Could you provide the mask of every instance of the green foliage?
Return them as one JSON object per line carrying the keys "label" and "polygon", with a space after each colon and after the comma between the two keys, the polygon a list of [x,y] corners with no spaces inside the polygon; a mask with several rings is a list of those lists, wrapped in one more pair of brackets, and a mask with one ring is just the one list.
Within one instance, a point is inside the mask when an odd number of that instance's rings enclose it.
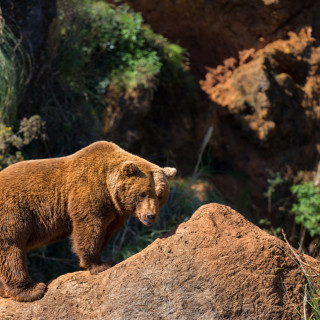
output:
{"label": "green foliage", "polygon": [[313,186],[313,182],[305,182],[305,183],[294,185],[291,188],[292,193],[296,195],[297,199],[297,203],[293,204],[292,208],[292,212],[296,214],[295,219],[298,224],[302,224],[310,233],[311,236],[320,235],[320,196],[319,189]]}
{"label": "green foliage", "polygon": [[170,59],[172,63],[181,66],[183,62],[183,51],[179,46],[170,44],[166,39],[153,33],[150,28],[143,25],[141,14],[133,12],[126,4],[116,7],[102,1],[83,0],[79,1],[73,0],[68,2],[64,1],[58,1],[59,14],[58,27],[60,42],[58,52],[57,61],[60,65],[61,74],[73,89],[78,90],[85,89],[89,96],[102,95],[105,91],[107,86],[111,83],[126,90],[133,89],[139,86],[147,88],[154,86],[165,58]]}
{"label": "green foliage", "polygon": [[20,161],[24,160],[22,152],[23,148],[28,145],[34,140],[40,138],[45,139],[44,130],[44,123],[38,115],[36,115],[29,118],[30,119],[24,118],[20,121],[20,126],[18,131],[14,133],[14,131],[12,128],[0,123],[0,170],[10,165]]}
{"label": "green foliage", "polygon": [[[108,246],[104,253],[105,259],[108,260],[107,256],[108,257],[113,256],[115,261],[120,262],[141,251],[147,246],[152,243],[156,239],[168,231],[166,230],[148,229],[144,227],[140,228],[142,226],[137,226],[137,221],[133,221],[129,218],[124,230],[120,231],[118,237],[116,237],[112,244]],[[127,232],[130,231],[130,233]]]}
{"label": "green foliage", "polygon": [[39,116],[35,115],[28,119],[24,118],[20,121],[19,130],[15,130],[17,110],[22,94],[22,92],[30,74],[31,66],[30,56],[26,53],[21,44],[8,26],[6,26],[0,15],[0,170],[14,163],[24,160],[22,150],[34,140],[41,137],[44,138],[43,132],[44,128],[44,123]]}
{"label": "green foliage", "polygon": [[7,124],[13,124],[16,118],[17,108],[22,89],[27,81],[31,64],[29,56],[23,51],[22,47],[8,26],[6,26],[0,15],[0,122],[3,122]]}

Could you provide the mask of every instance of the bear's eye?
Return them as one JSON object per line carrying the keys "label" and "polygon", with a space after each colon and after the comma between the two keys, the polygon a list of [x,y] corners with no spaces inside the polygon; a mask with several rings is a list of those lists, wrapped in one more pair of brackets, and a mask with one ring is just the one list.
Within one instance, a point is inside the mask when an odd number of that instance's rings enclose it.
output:
{"label": "bear's eye", "polygon": [[141,198],[144,198],[148,195],[144,192],[140,194]]}
{"label": "bear's eye", "polygon": [[162,196],[158,196],[158,200],[162,200],[163,197]]}

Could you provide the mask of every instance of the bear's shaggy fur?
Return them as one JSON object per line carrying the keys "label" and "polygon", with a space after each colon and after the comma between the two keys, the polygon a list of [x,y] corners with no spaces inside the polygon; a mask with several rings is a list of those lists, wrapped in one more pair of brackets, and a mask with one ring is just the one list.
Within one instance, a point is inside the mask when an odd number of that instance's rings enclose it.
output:
{"label": "bear's shaggy fur", "polygon": [[73,248],[80,261],[80,266],[89,269],[92,274],[96,274],[110,267],[110,263],[101,262],[102,251],[112,234],[123,225],[128,215],[136,216],[144,225],[150,225],[157,220],[160,207],[167,201],[169,194],[169,186],[168,179],[176,175],[176,168],[162,168],[127,152],[110,142],[101,141],[92,144],[70,156],[51,159],[25,161],[12,165],[0,172],[0,296],[11,297],[18,301],[32,301],[42,298],[46,288],[45,283],[31,284],[26,265],[26,253],[28,249],[52,243],[65,238],[71,234]]}

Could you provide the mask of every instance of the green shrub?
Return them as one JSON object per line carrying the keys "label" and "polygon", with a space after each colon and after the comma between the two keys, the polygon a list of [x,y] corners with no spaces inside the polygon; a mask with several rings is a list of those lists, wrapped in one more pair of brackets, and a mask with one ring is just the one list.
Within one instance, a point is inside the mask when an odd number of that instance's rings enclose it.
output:
{"label": "green shrub", "polygon": [[319,189],[313,185],[313,182],[305,182],[305,183],[294,185],[291,188],[292,193],[296,195],[297,199],[297,203],[292,206],[292,212],[295,213],[295,219],[298,224],[302,224],[309,232],[312,237],[316,235],[320,235],[320,196]]}
{"label": "green shrub", "polygon": [[116,7],[102,1],[85,0],[77,1],[58,1],[58,20],[56,28],[58,43],[58,48],[54,50],[57,54],[56,58],[62,78],[75,90],[85,90],[89,97],[96,101],[101,97],[110,83],[125,90],[133,89],[138,87],[153,88],[156,84],[160,71],[169,72],[171,76],[176,77],[177,69],[183,67],[185,60],[185,52],[180,46],[169,43],[165,38],[152,32],[150,28],[144,25],[142,15],[131,10],[126,4]]}
{"label": "green shrub", "polygon": [[149,87],[155,81],[155,77],[160,71],[162,64],[155,44],[157,36],[147,27],[143,26],[143,20],[140,14],[134,12],[127,6],[114,7],[106,2],[85,0],[77,1],[58,1],[59,15],[58,26],[60,42],[57,59],[61,68],[61,74],[72,88],[80,90],[86,88],[92,96],[103,94],[108,84],[112,83],[127,90],[140,86]]}

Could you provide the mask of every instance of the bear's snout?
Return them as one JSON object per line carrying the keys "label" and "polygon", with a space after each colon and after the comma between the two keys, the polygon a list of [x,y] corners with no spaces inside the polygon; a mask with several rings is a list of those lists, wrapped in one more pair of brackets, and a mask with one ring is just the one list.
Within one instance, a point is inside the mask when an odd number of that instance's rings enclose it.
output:
{"label": "bear's snout", "polygon": [[147,216],[148,219],[152,221],[155,220],[156,216],[156,214],[154,213],[148,213]]}
{"label": "bear's snout", "polygon": [[140,220],[143,224],[147,226],[151,226],[156,220],[157,218],[157,214],[152,212],[149,212],[144,215],[144,218],[141,218]]}

